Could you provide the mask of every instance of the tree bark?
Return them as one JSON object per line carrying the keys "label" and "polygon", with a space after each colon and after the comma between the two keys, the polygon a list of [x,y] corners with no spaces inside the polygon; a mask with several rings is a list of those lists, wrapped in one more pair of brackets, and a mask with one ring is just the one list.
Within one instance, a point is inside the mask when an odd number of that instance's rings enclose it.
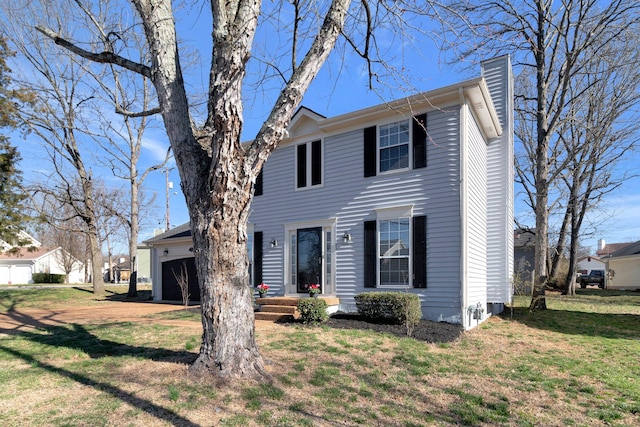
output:
{"label": "tree bark", "polygon": [[334,0],[325,15],[324,21],[304,58],[292,71],[270,113],[251,146],[246,148],[240,144],[242,125],[242,86],[261,7],[260,0],[252,2],[212,0],[213,33],[213,50],[209,84],[207,120],[202,128],[196,128],[191,119],[179,59],[174,21],[170,0],[132,0],[141,18],[149,49],[151,67],[135,63],[115,55],[96,54],[81,49],[44,28],[37,29],[58,44],[87,59],[116,64],[150,78],[156,90],[163,120],[180,175],[182,188],[189,211],[202,309],[203,339],[198,358],[189,371],[195,375],[212,377],[220,382],[230,382],[236,379],[264,380],[269,378],[256,345],[252,299],[253,291],[249,283],[246,227],[253,195],[253,186],[265,160],[282,139],[288,125],[305,92],[332,50],[343,29],[350,0]]}
{"label": "tree bark", "polygon": [[548,87],[545,79],[546,61],[545,49],[546,37],[546,20],[544,15],[545,11],[543,7],[539,6],[537,11],[538,15],[536,37],[536,45],[542,48],[534,52],[536,63],[537,101],[537,135],[535,181],[536,194],[535,203],[536,231],[534,265],[534,279],[530,311],[546,309],[545,293],[547,278],[548,218],[548,152],[549,146],[547,104],[547,95]]}

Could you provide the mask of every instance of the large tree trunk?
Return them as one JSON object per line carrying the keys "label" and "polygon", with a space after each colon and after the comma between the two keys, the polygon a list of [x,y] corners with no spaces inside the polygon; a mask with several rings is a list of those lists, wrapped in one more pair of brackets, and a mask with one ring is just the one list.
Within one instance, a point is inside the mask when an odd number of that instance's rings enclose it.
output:
{"label": "large tree trunk", "polygon": [[138,199],[139,195],[138,190],[139,186],[137,182],[137,171],[135,165],[132,160],[130,175],[131,182],[130,187],[131,191],[130,214],[130,234],[129,238],[130,274],[127,297],[132,298],[137,297],[137,264],[138,266],[137,258],[138,254],[137,247],[139,223],[139,213]]}
{"label": "large tree trunk", "polygon": [[[535,182],[536,193],[535,202],[536,227],[534,269],[534,280],[530,310],[546,309],[545,291],[547,279],[548,220],[548,178],[549,174],[548,157],[549,142],[548,135],[548,117],[546,111],[548,85],[545,79],[546,60],[544,48],[537,51],[535,55],[537,66],[536,74],[537,90],[537,136]],[[545,46],[545,30],[544,9],[539,9],[538,27],[536,45]]]}
{"label": "large tree trunk", "polygon": [[222,208],[211,209],[204,202],[200,214],[191,216],[191,225],[194,241],[196,263],[199,279],[201,296],[203,336],[199,357],[189,371],[199,376],[214,376],[217,380],[227,381],[237,378],[267,378],[268,376],[255,342],[254,314],[252,301],[253,291],[249,283],[246,241],[246,210],[249,206],[250,194],[234,191],[236,197],[229,198]]}
{"label": "large tree trunk", "polygon": [[92,273],[93,293],[97,296],[103,296],[105,291],[104,287],[104,283],[102,275],[102,257],[101,246],[98,237],[97,228],[94,223],[93,226],[89,223],[88,228],[88,235],[91,253]]}

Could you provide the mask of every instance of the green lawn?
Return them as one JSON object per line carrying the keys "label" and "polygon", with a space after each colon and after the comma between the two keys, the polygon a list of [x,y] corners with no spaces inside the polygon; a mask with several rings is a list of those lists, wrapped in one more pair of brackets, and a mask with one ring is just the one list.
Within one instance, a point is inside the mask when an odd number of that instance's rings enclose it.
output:
{"label": "green lawn", "polygon": [[[277,426],[459,426],[640,426],[640,294],[584,289],[575,297],[547,296],[548,311],[529,314],[527,299],[516,299],[513,309],[493,318],[455,342],[431,344],[369,331],[332,329],[325,327],[305,328],[294,325],[275,325],[257,330],[257,339],[274,381],[270,384],[239,384],[219,389],[200,379],[189,378],[185,371],[197,352],[200,337],[198,331],[160,325],[150,319],[134,323],[117,322],[101,325],[60,324],[13,334],[0,334],[0,426],[163,426],[249,426],[254,425]],[[0,291],[0,310],[98,303],[90,292],[81,289],[47,289],[22,291]],[[119,288],[108,296],[117,300],[127,288]],[[187,312],[171,318],[194,319]]]}

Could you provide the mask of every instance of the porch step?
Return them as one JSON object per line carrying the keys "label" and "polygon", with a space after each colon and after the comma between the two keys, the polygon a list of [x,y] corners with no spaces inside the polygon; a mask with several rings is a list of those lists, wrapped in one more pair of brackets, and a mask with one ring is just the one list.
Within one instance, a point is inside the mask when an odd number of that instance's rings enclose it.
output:
{"label": "porch step", "polygon": [[[267,297],[259,298],[259,297],[255,299],[255,303],[259,306],[259,311],[255,312],[255,320],[264,320],[276,322],[280,322],[291,321],[300,317],[299,312],[297,310],[297,305],[299,300],[305,298],[291,297]],[[328,306],[337,306],[340,300],[336,297],[326,296],[328,297],[319,296],[319,298],[324,299],[327,303]]]}
{"label": "porch step", "polygon": [[259,320],[268,321],[276,323],[281,322],[292,322],[296,317],[292,314],[279,313],[269,312],[254,312],[255,320]]}
{"label": "porch step", "polygon": [[296,306],[288,305],[260,305],[260,312],[280,313],[287,314],[295,314],[297,310]]}

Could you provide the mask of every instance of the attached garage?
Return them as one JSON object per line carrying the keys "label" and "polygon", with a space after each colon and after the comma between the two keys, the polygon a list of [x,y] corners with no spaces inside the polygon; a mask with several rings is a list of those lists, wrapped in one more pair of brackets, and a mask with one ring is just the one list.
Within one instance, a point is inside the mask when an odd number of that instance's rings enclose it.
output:
{"label": "attached garage", "polygon": [[162,262],[162,299],[168,301],[182,301],[181,289],[179,283],[179,279],[183,278],[188,282],[189,301],[200,302],[200,296],[194,259],[193,257],[189,257]]}

